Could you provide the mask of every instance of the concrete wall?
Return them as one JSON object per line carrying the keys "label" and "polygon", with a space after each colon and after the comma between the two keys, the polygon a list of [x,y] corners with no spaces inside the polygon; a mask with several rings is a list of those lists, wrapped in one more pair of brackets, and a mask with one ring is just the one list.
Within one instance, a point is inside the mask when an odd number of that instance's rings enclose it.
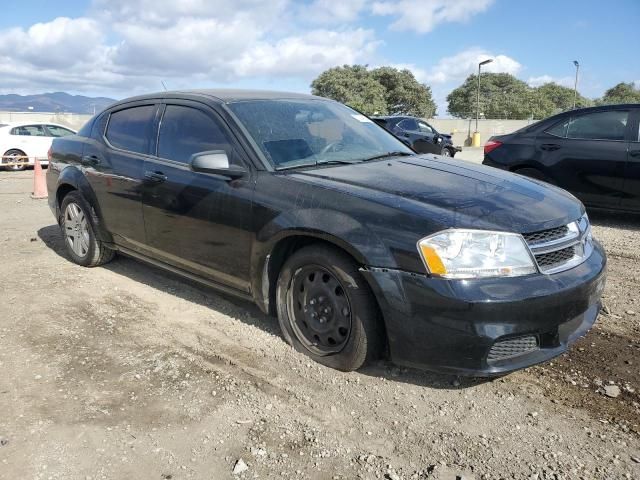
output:
{"label": "concrete wall", "polygon": [[[454,145],[459,146],[469,146],[471,134],[475,131],[475,119],[471,120],[457,119],[435,119],[426,120],[438,131],[444,134],[452,134],[452,140]],[[509,133],[535,122],[535,120],[498,120],[480,119],[478,125],[478,129],[481,135],[481,141],[483,145],[492,135],[496,135]]]}
{"label": "concrete wall", "polygon": [[[50,122],[62,124],[78,130],[90,119],[91,115],[82,114],[56,113],[12,112],[0,111],[0,122],[25,121],[37,123],[45,123]],[[470,142],[470,137],[475,129],[475,120],[453,119],[440,119],[436,118],[427,120],[440,132],[453,135],[453,143],[457,146],[468,146]],[[526,120],[494,120],[481,119],[478,124],[483,145],[490,136],[512,132],[533,122]]]}
{"label": "concrete wall", "polygon": [[91,117],[91,115],[82,114],[60,113],[16,112],[0,111],[0,123],[9,122],[21,122],[46,123],[56,123],[67,126],[75,130],[80,129]]}

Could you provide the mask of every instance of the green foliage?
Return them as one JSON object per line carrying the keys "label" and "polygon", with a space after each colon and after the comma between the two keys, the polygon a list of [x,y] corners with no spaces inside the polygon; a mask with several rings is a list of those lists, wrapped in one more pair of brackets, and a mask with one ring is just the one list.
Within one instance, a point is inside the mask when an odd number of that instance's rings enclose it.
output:
{"label": "green foliage", "polygon": [[622,82],[607,90],[604,95],[597,103],[601,105],[613,104],[636,103],[640,103],[640,89],[636,88],[633,82],[626,83]]}
{"label": "green foliage", "polygon": [[433,100],[430,88],[418,82],[409,70],[400,70],[390,67],[383,67],[368,71],[367,66],[359,65],[345,65],[327,70],[318,76],[311,84],[313,94],[333,99],[350,106],[366,114],[405,114],[423,117],[431,117],[435,115],[436,106]]}
{"label": "green foliage", "polygon": [[[554,83],[548,83],[537,88],[533,88],[512,75],[504,73],[482,73],[481,77],[480,98],[480,112],[487,118],[508,118],[512,119],[539,118],[544,118],[553,114],[573,108],[574,93],[573,89],[561,86]],[[474,117],[476,112],[477,92],[477,74],[469,76],[461,86],[453,90],[447,97],[449,104],[448,110],[451,115],[463,118]],[[588,106],[592,102],[584,97],[578,94],[576,106]]]}
{"label": "green foliage", "polygon": [[[539,87],[536,90],[540,95],[549,101],[552,105],[553,110],[548,112],[545,116],[572,109],[574,106],[574,89],[559,85],[553,82],[549,82]],[[575,104],[576,108],[591,106],[592,102],[578,93]]]}

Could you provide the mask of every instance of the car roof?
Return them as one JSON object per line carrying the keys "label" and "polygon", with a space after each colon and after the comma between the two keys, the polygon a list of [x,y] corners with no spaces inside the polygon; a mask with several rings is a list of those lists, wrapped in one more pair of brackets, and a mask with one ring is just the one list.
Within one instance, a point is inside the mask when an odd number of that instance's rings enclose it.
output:
{"label": "car roof", "polygon": [[222,89],[187,89],[185,90],[179,90],[158,92],[131,97],[118,102],[116,105],[140,100],[170,98],[177,96],[196,96],[205,97],[225,103],[229,103],[241,101],[254,100],[296,99],[312,99],[330,101],[334,100],[323,97],[300,93],[264,90]]}
{"label": "car roof", "polygon": [[39,125],[45,125],[56,126],[75,131],[75,129],[67,125],[62,124],[54,122],[42,121],[12,121],[8,122],[0,121],[0,128],[13,128],[22,126]]}

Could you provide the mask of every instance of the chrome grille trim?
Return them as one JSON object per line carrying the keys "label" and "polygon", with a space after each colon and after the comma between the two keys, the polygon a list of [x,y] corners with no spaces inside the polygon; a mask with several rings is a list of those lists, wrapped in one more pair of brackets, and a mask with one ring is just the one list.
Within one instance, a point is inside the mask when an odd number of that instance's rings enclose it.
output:
{"label": "chrome grille trim", "polygon": [[552,274],[567,270],[576,266],[585,261],[593,251],[590,225],[586,213],[580,219],[567,225],[537,232],[527,233],[523,235],[540,271],[545,274]]}

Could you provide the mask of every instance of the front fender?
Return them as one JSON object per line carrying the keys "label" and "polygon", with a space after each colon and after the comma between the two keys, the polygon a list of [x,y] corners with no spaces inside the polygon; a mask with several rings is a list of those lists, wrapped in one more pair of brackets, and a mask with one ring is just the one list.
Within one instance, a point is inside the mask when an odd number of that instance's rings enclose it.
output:
{"label": "front fender", "polygon": [[269,306],[274,296],[278,272],[284,258],[279,258],[280,254],[287,253],[279,251],[281,245],[294,238],[314,238],[332,244],[348,253],[361,265],[395,265],[395,260],[389,249],[374,232],[352,217],[337,211],[315,208],[309,208],[283,212],[264,225],[257,233],[252,252],[251,273],[252,292],[257,303],[266,313],[270,310]]}

